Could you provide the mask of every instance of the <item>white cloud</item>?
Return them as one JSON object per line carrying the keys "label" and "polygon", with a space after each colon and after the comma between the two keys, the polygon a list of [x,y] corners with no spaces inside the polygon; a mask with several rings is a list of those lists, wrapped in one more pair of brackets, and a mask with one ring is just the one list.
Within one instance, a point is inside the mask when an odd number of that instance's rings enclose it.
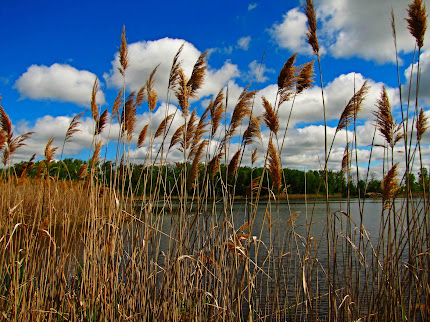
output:
{"label": "white cloud", "polygon": [[250,3],[248,6],[248,11],[254,10],[258,5],[257,3]]}
{"label": "white cloud", "polygon": [[[318,35],[320,47],[328,49],[329,53],[335,57],[359,57],[369,60],[374,60],[379,63],[395,62],[395,52],[391,26],[391,10],[393,7],[396,23],[397,44],[399,52],[411,52],[414,48],[415,40],[409,33],[405,19],[407,4],[404,0],[363,0],[359,1],[353,0],[321,0],[315,4],[318,23]],[[273,37],[281,47],[306,53],[311,53],[310,46],[306,44],[307,20],[302,9],[293,8],[284,15],[283,23],[273,25],[271,32]]]}
{"label": "white cloud", "polygon": [[274,24],[270,30],[270,33],[276,41],[280,47],[289,49],[292,51],[310,54],[312,52],[310,47],[306,41],[307,20],[306,15],[297,8],[293,8],[286,13],[283,17],[283,22],[279,24]]}
{"label": "white cloud", "polygon": [[[180,58],[185,75],[190,76],[194,65],[201,53],[190,43],[180,39],[163,38],[155,41],[145,41],[133,43],[128,45],[129,57],[130,62],[129,67],[125,73],[125,82],[127,87],[131,90],[138,90],[144,85],[148,77],[154,68],[159,65],[156,74],[155,89],[160,100],[166,100],[166,95],[171,65],[174,57],[181,45],[184,45]],[[238,67],[227,60],[220,69],[216,70],[209,67],[206,75],[204,84],[202,88],[198,93],[199,97],[217,93],[220,89],[226,85],[229,80],[238,76],[239,72]],[[104,74],[107,84],[112,87],[120,88],[123,84],[123,78],[118,69],[119,65],[118,56],[116,52],[115,58],[112,62],[112,68],[109,73]]]}
{"label": "white cloud", "polygon": [[[327,120],[339,120],[340,116],[348,102],[354,94],[354,85],[356,90],[361,87],[365,80],[364,76],[360,74],[349,73],[348,75],[343,74],[339,76],[325,86],[324,90],[324,94],[326,109],[326,116]],[[290,124],[290,126],[300,122],[310,123],[313,122],[321,122],[323,119],[323,110],[321,92],[321,88],[317,86],[306,90],[295,99]],[[374,111],[376,101],[380,96],[381,89],[383,84],[372,80],[368,80],[368,84],[370,88],[368,95],[363,103],[363,107],[358,116],[359,119],[373,119],[372,111]],[[264,96],[273,104],[275,101],[277,89],[277,85],[270,85],[259,92],[259,96]],[[280,108],[279,111],[280,124],[287,124],[292,102],[285,102]],[[386,87],[392,107],[399,103],[397,89]],[[261,99],[257,98],[256,112],[262,115],[263,109],[261,103]]]}
{"label": "white cloud", "polygon": [[[90,106],[92,89],[96,76],[91,72],[79,70],[69,65],[58,64],[56,63],[49,67],[42,65],[41,66],[35,65],[30,66],[24,74],[20,76],[15,85],[21,96],[39,100],[44,99],[49,99],[75,103],[79,105]],[[99,91],[97,98],[99,104],[104,104],[105,100],[103,93]]]}
{"label": "white cloud", "polygon": [[357,56],[369,60],[375,60],[380,63],[395,61],[395,52],[391,26],[391,9],[393,8],[396,21],[397,42],[399,51],[404,51],[408,52],[414,49],[414,40],[407,30],[405,21],[407,4],[402,0],[382,0],[378,1],[368,0],[359,1],[349,0],[344,1],[336,0],[322,0],[318,8],[317,13],[322,22],[321,34],[331,42],[330,51],[336,57],[346,57]]}
{"label": "white cloud", "polygon": [[249,45],[251,40],[251,36],[248,36],[240,38],[237,42],[238,47],[246,51],[249,49]]}
{"label": "white cloud", "polygon": [[[424,100],[427,105],[430,104],[430,50],[425,50],[420,56],[420,78],[419,93],[419,97]],[[413,69],[412,80],[411,95],[413,103],[415,101],[416,85],[416,74],[418,67],[418,63],[414,63],[413,67],[412,64],[406,69],[404,73],[406,80],[406,86],[404,86],[404,90],[405,94],[404,96],[406,101],[408,95],[408,87],[410,82],[411,76],[411,72]]]}
{"label": "white cloud", "polygon": [[268,73],[272,73],[276,72],[272,69],[268,69],[265,65],[260,63],[257,60],[253,60],[248,66],[249,66],[249,70],[246,75],[246,77],[249,81],[254,82],[262,83],[266,82],[269,78],[264,74]]}

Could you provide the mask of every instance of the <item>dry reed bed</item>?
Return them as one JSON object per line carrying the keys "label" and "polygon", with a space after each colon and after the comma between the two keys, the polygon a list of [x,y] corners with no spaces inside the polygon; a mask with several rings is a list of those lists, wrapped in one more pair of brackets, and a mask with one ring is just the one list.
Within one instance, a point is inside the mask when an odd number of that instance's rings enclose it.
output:
{"label": "dry reed bed", "polygon": [[[295,67],[296,53],[287,60],[278,77],[278,93],[275,103],[263,98],[264,114],[259,117],[252,112],[256,92],[245,88],[239,98],[224,133],[218,134],[226,113],[227,91],[221,90],[201,116],[191,110],[190,99],[196,96],[204,81],[207,53],[202,53],[190,75],[185,75],[181,67],[181,47],[173,61],[168,88],[169,98],[176,95],[178,110],[166,112],[164,121],[156,127],[150,122],[140,130],[135,146],[134,139],[137,108],[145,103],[151,113],[157,107],[157,94],[154,89],[156,67],[140,91],[128,93],[122,88],[113,104],[109,120],[108,110],[100,111],[96,99],[99,83],[94,84],[91,107],[94,129],[91,160],[80,168],[77,181],[56,179],[57,170],[51,166],[57,150],[50,138],[35,178],[27,177],[35,156],[17,173],[7,169],[0,181],[0,207],[2,218],[0,226],[0,310],[3,319],[10,320],[279,320],[331,320],[360,321],[425,320],[430,315],[429,264],[429,201],[425,192],[419,200],[412,198],[408,173],[413,171],[413,155],[422,165],[421,139],[428,126],[423,111],[418,109],[418,103],[408,102],[406,112],[402,103],[403,120],[397,123],[393,118],[388,98],[384,88],[375,112],[376,127],[387,143],[387,170],[384,174],[378,243],[371,243],[363,222],[364,212],[365,195],[359,198],[360,221],[354,222],[351,217],[352,200],[346,199],[346,211],[339,212],[332,208],[327,190],[324,228],[316,236],[313,230],[316,206],[299,231],[296,225],[299,214],[291,211],[282,225],[279,196],[285,193],[281,157],[287,130],[280,134],[278,112],[282,104],[290,103],[293,111],[295,97],[313,85],[313,62]],[[253,178],[248,197],[239,211],[234,199],[236,170],[251,142],[262,143],[261,126],[269,128],[270,136],[264,156],[263,176]],[[351,166],[356,162],[356,120],[368,90],[366,82],[353,96],[342,113],[336,132],[353,127],[354,136],[346,146],[342,168],[348,181],[352,180]],[[0,148],[3,152],[3,164],[9,167],[13,155],[32,133],[14,137],[11,122],[4,109],[0,108]],[[184,158],[173,188],[180,196],[177,200],[159,192],[167,181],[162,172],[150,171],[154,165],[167,164],[172,149],[180,150]],[[102,170],[99,166],[103,144],[99,134],[109,129],[115,118],[120,125],[115,168]],[[421,52],[426,25],[425,8],[420,0],[415,0],[408,7],[408,24]],[[150,145],[149,153],[139,179],[145,187],[142,197],[128,184],[133,170],[133,156],[129,149]],[[315,11],[311,0],[306,0],[306,9],[309,25],[308,40],[317,58],[321,84],[322,78]],[[396,201],[401,176],[392,158],[394,147],[404,141],[407,170],[402,181],[407,197]],[[124,80],[129,66],[126,38],[123,29],[119,57]],[[61,148],[60,160],[67,143],[79,129],[80,113],[71,122]],[[232,152],[230,145],[242,123],[248,127],[240,137],[240,148]],[[169,135],[173,117],[178,114],[183,116],[183,125]],[[325,136],[325,170],[332,148]],[[262,188],[270,191],[268,202],[260,202]],[[222,162],[227,164],[226,176],[217,175]],[[265,212],[262,222],[256,223],[259,208]],[[326,125],[324,94],[322,89],[322,114]],[[210,142],[216,142],[215,152],[209,153]],[[255,162],[257,149],[252,152],[252,166]],[[327,186],[328,180],[325,174],[321,187]],[[268,178],[269,185],[263,187],[263,178]],[[133,200],[141,202],[141,206],[135,208]],[[395,41],[395,22],[393,17],[392,24]]]}

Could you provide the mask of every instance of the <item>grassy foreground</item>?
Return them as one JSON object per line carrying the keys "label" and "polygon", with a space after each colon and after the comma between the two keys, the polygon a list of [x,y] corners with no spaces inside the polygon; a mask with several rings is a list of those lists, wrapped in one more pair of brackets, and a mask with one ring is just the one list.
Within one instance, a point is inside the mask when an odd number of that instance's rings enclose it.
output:
{"label": "grassy foreground", "polygon": [[[422,169],[421,139],[428,126],[423,110],[418,109],[419,86],[416,87],[416,102],[401,103],[403,118],[398,123],[393,118],[387,94],[383,89],[375,111],[376,129],[386,140],[386,169],[382,183],[381,212],[377,214],[364,213],[365,195],[359,198],[360,221],[354,222],[350,217],[351,199],[346,198],[347,209],[340,213],[332,207],[327,188],[324,230],[317,235],[312,232],[314,211],[310,211],[303,233],[298,233],[296,225],[298,212],[280,213],[280,196],[286,193],[281,160],[286,132],[280,132],[278,114],[280,106],[289,104],[292,111],[295,97],[312,86],[314,62],[295,67],[295,54],[287,60],[278,77],[278,93],[275,103],[262,98],[265,113],[260,117],[253,113],[255,92],[245,87],[230,116],[226,120],[227,91],[222,88],[202,115],[190,110],[190,99],[196,96],[204,81],[207,53],[203,53],[196,63],[191,75],[185,75],[181,67],[180,47],[172,65],[167,92],[176,97],[179,109],[167,112],[163,122],[154,126],[150,122],[137,133],[135,127],[137,108],[143,104],[152,112],[157,108],[157,93],[153,89],[156,67],[140,91],[126,94],[125,87],[119,92],[110,112],[100,110],[95,98],[98,90],[97,79],[94,85],[91,110],[94,121],[94,134],[90,161],[80,167],[76,180],[57,180],[51,165],[57,151],[51,138],[46,145],[44,162],[39,163],[35,178],[28,177],[33,158],[17,173],[11,166],[13,155],[32,133],[14,137],[11,122],[4,109],[0,108],[0,142],[5,170],[0,180],[0,319],[21,321],[54,320],[212,321],[267,320],[409,321],[430,319],[430,275],[429,202],[426,187],[420,197],[413,196],[409,179],[416,161]],[[346,104],[335,135],[350,135],[341,167],[349,183],[359,173],[351,172],[352,165],[357,166],[356,119],[368,90],[366,82]],[[235,207],[235,179],[244,154],[254,144],[261,144],[259,157],[264,160],[264,172],[253,179],[242,211],[238,213]],[[116,166],[101,169],[100,165],[103,143],[100,134],[109,129],[115,119],[121,126],[118,134]],[[409,5],[408,16],[409,29],[417,41],[418,60],[426,27],[426,13],[421,1],[415,0]],[[136,193],[127,181],[133,170],[133,149],[149,146],[144,168],[139,179],[144,183],[143,196],[135,199]],[[166,187],[166,179],[161,171],[154,174],[151,167],[169,163],[169,153],[178,148],[184,157],[173,187]],[[308,40],[317,58],[322,83],[316,20],[312,0],[307,0],[306,12],[309,22]],[[372,244],[363,222],[364,216],[380,217],[379,240]],[[394,146],[404,144],[406,171],[402,175],[393,161]],[[126,38],[123,30],[119,56],[122,76],[127,77],[128,58]],[[78,130],[80,115],[76,115],[67,131],[62,149]],[[326,167],[332,150],[326,134],[324,173],[320,187],[328,184]],[[256,229],[257,210],[266,206],[261,229]],[[174,115],[181,116],[184,125],[170,131]],[[262,125],[270,130],[270,138],[263,143],[260,131]],[[405,186],[404,198],[396,200],[400,182]],[[228,166],[224,176],[217,175],[222,162]],[[270,191],[268,200],[260,201],[262,190]],[[322,93],[322,117],[326,120],[323,91]],[[179,197],[175,197],[159,191],[176,191]],[[258,150],[253,150],[251,162],[254,166]],[[244,123],[246,130],[238,137],[239,128]],[[279,217],[288,218],[282,226]],[[262,242],[263,234],[268,236],[268,241]],[[392,24],[395,43],[395,20]]]}

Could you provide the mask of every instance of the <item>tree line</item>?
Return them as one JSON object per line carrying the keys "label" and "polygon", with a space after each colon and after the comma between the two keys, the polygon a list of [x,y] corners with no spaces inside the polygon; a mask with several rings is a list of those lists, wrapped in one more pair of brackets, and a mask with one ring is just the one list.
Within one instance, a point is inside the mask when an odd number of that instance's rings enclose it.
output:
{"label": "tree line", "polygon": [[[157,187],[160,194],[169,194],[176,196],[180,194],[180,186],[181,174],[184,164],[178,163],[159,166],[148,166],[140,164],[124,165],[117,165],[110,161],[100,162],[96,168],[98,180],[107,184],[112,180],[115,172],[119,171],[127,175],[117,175],[117,187],[130,188],[138,195],[142,195],[146,189],[147,194],[156,186],[156,180],[162,178],[163,184]],[[307,171],[285,168],[283,172],[283,193],[296,194],[307,194],[326,193],[324,174],[323,170],[311,170]],[[220,194],[222,190],[222,184],[234,187],[234,194],[238,196],[245,196],[249,194],[252,182],[263,175],[263,168],[253,168],[246,166],[238,167],[233,174],[227,174],[228,167],[221,163],[220,170],[209,180],[214,188],[216,194]],[[338,171],[328,170],[328,193],[332,195],[355,196],[369,194],[378,194],[382,192],[382,182],[373,177],[366,181],[361,179],[358,183],[354,175],[349,181],[345,173]],[[48,169],[44,168],[44,175],[60,180],[68,180],[77,181],[82,179],[81,169],[90,163],[77,159],[67,158],[62,161],[54,161],[49,164]],[[1,169],[3,177],[7,171],[17,177],[27,176],[31,178],[40,177],[44,165],[44,161],[36,161],[29,169],[28,162],[19,162],[9,169]],[[417,178],[411,173],[409,179],[412,192],[423,192],[423,183],[427,187],[425,191],[429,191],[429,177],[427,168],[422,168]],[[263,181],[261,195],[269,194],[267,187],[271,187],[271,180],[266,171]],[[202,166],[195,186],[204,186],[205,167]]]}

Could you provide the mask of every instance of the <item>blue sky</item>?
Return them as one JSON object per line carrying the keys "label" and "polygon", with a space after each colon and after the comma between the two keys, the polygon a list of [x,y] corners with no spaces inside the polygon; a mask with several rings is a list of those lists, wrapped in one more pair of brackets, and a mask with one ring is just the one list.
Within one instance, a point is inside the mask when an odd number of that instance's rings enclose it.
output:
{"label": "blue sky", "polygon": [[[153,117],[154,124],[161,122],[165,109],[165,82],[173,56],[181,44],[185,42],[183,54],[184,68],[189,70],[200,53],[210,50],[206,83],[194,105],[201,114],[211,96],[228,86],[232,104],[246,85],[262,90],[256,99],[256,111],[262,111],[261,94],[273,101],[278,73],[287,59],[297,51],[297,65],[316,59],[305,40],[306,22],[302,1],[167,1],[84,1],[3,1],[0,5],[0,36],[2,40],[0,79],[1,104],[12,120],[16,134],[36,131],[29,143],[14,156],[14,161],[26,160],[33,152],[42,158],[44,147],[49,137],[54,136],[54,143],[60,146],[71,118],[89,107],[92,83],[97,76],[102,90],[98,98],[102,110],[111,107],[121,85],[116,58],[122,29],[125,25],[130,54],[130,70],[126,76],[127,92],[143,86],[153,66],[161,64],[157,74],[158,108]],[[322,54],[322,73],[326,96],[329,133],[333,133],[341,112],[354,91],[354,78],[357,89],[367,79],[371,87],[358,127],[361,165],[365,169],[373,132],[374,117],[371,113],[380,94],[382,84],[386,86],[396,116],[399,100],[395,55],[390,23],[391,7],[395,13],[401,62],[401,81],[406,85],[409,77],[406,72],[413,61],[414,40],[405,27],[406,9],[409,1],[399,0],[314,0],[318,18],[318,33]],[[318,169],[323,155],[321,89],[317,72],[315,88],[305,91],[296,101],[282,159],[285,167],[296,168]],[[86,159],[91,141],[91,113],[87,113],[82,124],[82,130],[65,149],[66,156]],[[335,142],[330,168],[339,169],[346,140],[344,135]],[[421,76],[422,100],[420,105],[426,108],[430,99],[430,76]],[[426,40],[421,57],[423,75],[430,67],[430,53]],[[375,149],[372,159],[376,161],[373,168],[375,173],[381,173],[382,149]],[[144,107],[138,111],[137,134],[148,118],[148,110]],[[291,104],[286,103],[280,111],[281,126],[285,126]],[[424,157],[427,164],[429,138],[425,136]],[[147,153],[144,147],[135,153],[138,161]],[[263,127],[263,147],[267,144],[268,131]],[[255,79],[261,64],[260,75],[258,84]],[[249,161],[249,155],[245,153],[244,164]],[[180,124],[179,118],[174,124]]]}

